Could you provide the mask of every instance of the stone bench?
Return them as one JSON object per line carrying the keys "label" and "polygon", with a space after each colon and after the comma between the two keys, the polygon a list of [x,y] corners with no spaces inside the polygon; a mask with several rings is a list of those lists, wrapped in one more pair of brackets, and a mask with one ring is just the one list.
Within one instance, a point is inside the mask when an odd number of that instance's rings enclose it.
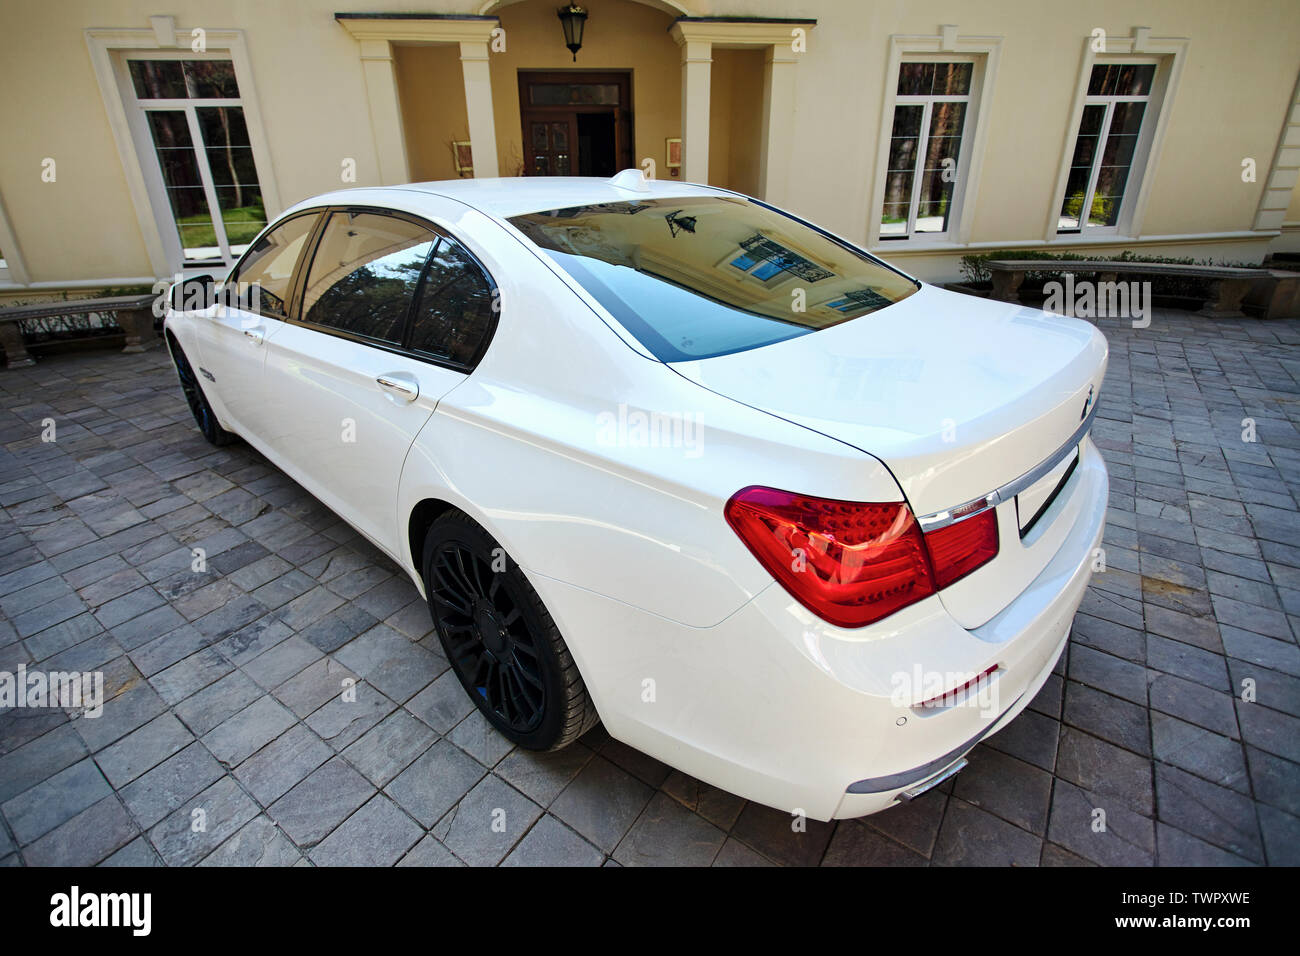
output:
{"label": "stone bench", "polygon": [[1248,305],[1256,309],[1262,318],[1300,318],[1300,272],[1276,269],[1269,269],[1269,279],[1254,282],[1244,301]]}
{"label": "stone bench", "polygon": [[1254,284],[1263,280],[1273,280],[1268,269],[1099,260],[988,260],[986,265],[990,271],[993,286],[992,298],[1009,302],[1019,302],[1019,289],[1027,272],[1046,272],[1096,275],[1098,282],[1116,282],[1119,275],[1174,276],[1210,279],[1210,289],[1200,314],[1212,317],[1243,317],[1242,303]]}
{"label": "stone bench", "polygon": [[[128,296],[59,301],[4,308],[0,308],[0,345],[4,349],[7,369],[33,365],[34,360],[27,349],[31,337],[38,333],[34,326],[41,320],[60,319],[96,315],[101,321],[107,318],[126,335],[123,353],[140,353],[161,343],[154,327],[153,307],[157,297],[151,294],[140,296]],[[76,325],[70,321],[68,327]]]}

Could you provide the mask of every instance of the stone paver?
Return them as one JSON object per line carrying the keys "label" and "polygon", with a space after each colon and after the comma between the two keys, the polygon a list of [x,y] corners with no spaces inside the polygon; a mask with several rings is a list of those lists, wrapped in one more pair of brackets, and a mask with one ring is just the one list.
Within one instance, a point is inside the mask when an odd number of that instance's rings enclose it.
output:
{"label": "stone paver", "polygon": [[[542,755],[514,749],[474,710],[445,661],[423,604],[406,576],[342,521],[244,444],[214,450],[199,438],[162,350],[132,357],[108,352],[47,357],[33,368],[0,374],[0,668],[102,670],[107,700],[97,719],[48,709],[0,710],[0,858],[25,865],[970,865],[1296,865],[1300,835],[1300,353],[1300,322],[1216,321],[1159,309],[1147,330],[1104,319],[1112,356],[1093,436],[1111,470],[1105,572],[1095,575],[1057,670],[1021,717],[975,749],[964,772],[915,801],[860,820],[820,823],[747,802],[616,742],[599,726],[568,751]],[[44,418],[57,421],[57,442],[40,441]]]}

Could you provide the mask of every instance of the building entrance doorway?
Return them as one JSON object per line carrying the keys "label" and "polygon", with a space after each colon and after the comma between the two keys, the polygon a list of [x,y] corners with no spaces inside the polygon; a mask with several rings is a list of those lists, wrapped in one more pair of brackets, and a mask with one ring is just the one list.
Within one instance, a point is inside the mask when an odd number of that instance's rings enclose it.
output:
{"label": "building entrance doorway", "polygon": [[569,175],[608,177],[633,166],[632,143],[631,78],[629,72],[595,73],[582,71],[522,72],[518,75],[526,176]]}

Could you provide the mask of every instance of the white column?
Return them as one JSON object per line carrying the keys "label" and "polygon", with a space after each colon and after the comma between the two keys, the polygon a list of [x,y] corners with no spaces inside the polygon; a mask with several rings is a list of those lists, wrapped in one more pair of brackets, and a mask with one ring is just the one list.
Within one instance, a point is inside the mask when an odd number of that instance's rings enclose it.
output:
{"label": "white column", "polygon": [[471,141],[475,178],[498,177],[499,170],[490,77],[488,45],[486,41],[460,41],[459,46],[463,72],[469,132]]}
{"label": "white column", "polygon": [[399,97],[391,44],[385,39],[366,39],[361,41],[361,57],[373,136],[379,167],[379,178],[382,185],[402,184],[410,181]]}
{"label": "white column", "polygon": [[682,53],[682,78],[681,91],[682,177],[686,182],[708,183],[711,82],[711,41],[681,38],[680,42]]}
{"label": "white column", "polygon": [[763,99],[763,128],[759,167],[760,198],[777,205],[785,205],[790,195],[796,99],[795,82],[796,55],[787,43],[770,45],[765,52]]}

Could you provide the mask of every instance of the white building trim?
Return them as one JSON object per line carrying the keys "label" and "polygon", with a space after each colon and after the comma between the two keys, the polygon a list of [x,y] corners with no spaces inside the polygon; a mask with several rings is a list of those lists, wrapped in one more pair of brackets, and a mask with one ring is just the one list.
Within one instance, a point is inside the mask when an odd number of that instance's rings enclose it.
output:
{"label": "white building trim", "polygon": [[[992,101],[1003,36],[959,36],[957,26],[943,25],[937,35],[891,35],[885,70],[884,94],[867,227],[868,245],[891,250],[936,249],[944,245],[960,245],[968,241],[972,229],[978,188],[989,128],[987,117]],[[880,227],[900,65],[911,60],[941,62],[973,62],[974,72],[953,199],[956,221],[942,241],[921,237],[880,241]]]}
{"label": "white building trim", "polygon": [[[1094,50],[1094,36],[1085,37],[1075,91],[1060,155],[1058,176],[1047,213],[1043,238],[1048,241],[1057,239],[1060,213],[1077,135],[1085,104],[1093,65],[1130,60],[1158,63],[1147,112],[1143,119],[1142,133],[1131,167],[1117,226],[1104,230],[1110,239],[1140,239],[1143,220],[1150,195],[1154,172],[1158,164],[1190,42],[1188,38],[1154,38],[1147,27],[1134,27],[1130,36],[1105,35],[1103,52]],[[1072,234],[1060,237],[1064,240],[1078,239]]]}
{"label": "white building trim", "polygon": [[[132,101],[124,53],[173,50],[179,59],[208,57],[232,60],[264,205],[269,222],[274,220],[282,210],[268,142],[265,133],[243,31],[204,29],[205,53],[194,53],[191,47],[192,31],[178,28],[170,17],[152,17],[149,29],[86,29],[86,42],[137,219],[152,268],[159,277],[169,276],[182,268],[183,256],[160,177],[149,172],[156,165],[151,155],[152,145],[140,138],[140,127],[127,113],[127,104]],[[167,40],[178,45],[163,46]]]}

